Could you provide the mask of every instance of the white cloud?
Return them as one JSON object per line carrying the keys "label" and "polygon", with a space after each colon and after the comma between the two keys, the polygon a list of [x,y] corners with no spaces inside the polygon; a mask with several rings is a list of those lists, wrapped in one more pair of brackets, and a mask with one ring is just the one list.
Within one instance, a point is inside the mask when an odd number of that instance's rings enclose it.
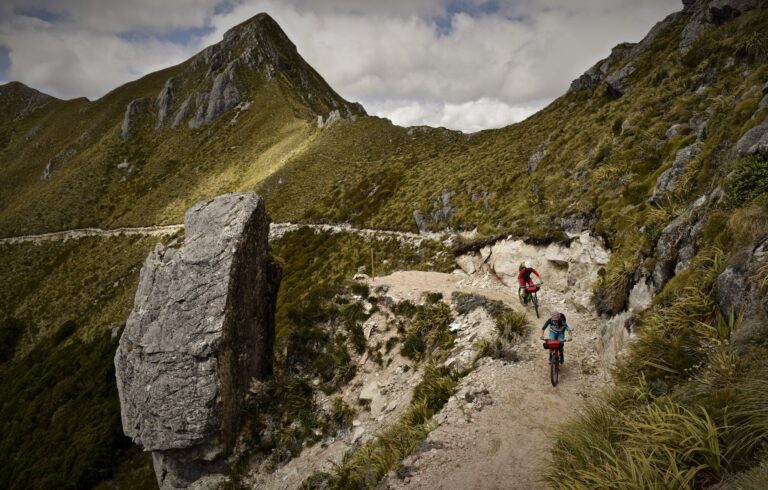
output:
{"label": "white cloud", "polygon": [[[63,20],[50,24],[32,18],[12,15],[14,8],[0,7],[0,43],[10,48],[10,76],[50,93],[69,97],[78,95],[99,96],[118,85],[141,75],[179,62],[208,44],[219,41],[227,29],[264,10],[277,20],[305,58],[344,97],[362,102],[371,113],[381,114],[400,124],[433,124],[469,131],[506,125],[530,114],[565,91],[571,81],[622,41],[638,41],[654,23],[682,5],[666,0],[586,0],[567,2],[553,0],[499,1],[498,11],[485,14],[472,11],[486,4],[480,0],[462,2],[465,12],[456,11],[448,0],[379,1],[313,0],[236,0],[229,11],[213,14],[217,0],[139,0],[132,2],[77,0],[34,0],[33,5],[64,13]],[[179,44],[162,37],[171,29],[205,26],[212,28],[211,34]],[[158,34],[132,39],[115,35],[126,31]]]}

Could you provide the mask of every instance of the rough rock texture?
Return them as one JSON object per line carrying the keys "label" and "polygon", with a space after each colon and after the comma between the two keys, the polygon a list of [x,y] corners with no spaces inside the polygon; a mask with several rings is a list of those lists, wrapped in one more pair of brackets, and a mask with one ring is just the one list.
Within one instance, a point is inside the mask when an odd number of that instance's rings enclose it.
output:
{"label": "rough rock texture", "polygon": [[741,156],[759,154],[768,159],[768,117],[767,117],[762,123],[746,132],[739,140],[736,145],[736,153]]}
{"label": "rough rock texture", "polygon": [[718,303],[724,315],[743,313],[746,320],[760,316],[762,310],[763,314],[768,313],[768,304],[765,297],[761,295],[757,284],[760,274],[760,268],[768,262],[768,240],[763,240],[755,245],[746,248],[735,254],[724,271],[718,277],[717,285],[718,293]]}
{"label": "rough rock texture", "polygon": [[568,91],[571,92],[588,89],[593,89],[613,70],[620,66],[629,56],[636,44],[632,43],[621,43],[613,48],[610,55],[597,63],[590,68],[583,74],[572,82]]}
{"label": "rough rock texture", "polygon": [[137,120],[142,114],[145,107],[146,99],[141,98],[139,99],[134,99],[127,105],[121,127],[121,138],[124,140],[128,139],[137,122]]}
{"label": "rough rock texture", "polygon": [[685,12],[690,14],[690,19],[684,28],[679,46],[684,51],[689,50],[702,34],[711,27],[721,25],[737,17],[747,10],[760,6],[765,6],[765,0],[697,0],[693,2],[682,2],[685,6]]}
{"label": "rough rock texture", "polygon": [[656,205],[660,205],[668,194],[673,191],[678,183],[680,178],[685,172],[689,165],[696,157],[699,153],[702,147],[702,143],[697,142],[678,151],[672,166],[661,174],[658,178],[652,195],[647,202]]}
{"label": "rough rock texture", "polygon": [[722,313],[727,317],[731,314],[735,316],[743,315],[743,322],[742,327],[732,334],[732,340],[737,352],[745,352],[753,345],[765,345],[768,341],[768,297],[765,286],[768,282],[768,238],[742,250],[733,256],[725,270],[719,275],[717,283],[718,303]]}
{"label": "rough rock texture", "polygon": [[547,146],[545,142],[534,154],[532,154],[527,163],[527,172],[530,176],[536,169],[546,154],[546,148]]}
{"label": "rough rock texture", "polygon": [[663,229],[656,245],[656,263],[653,273],[653,283],[657,292],[666,284],[669,279],[687,268],[696,251],[696,241],[698,234],[705,222],[709,205],[708,200],[714,203],[715,199],[711,196],[702,195]]}
{"label": "rough rock texture", "polygon": [[164,101],[161,109],[160,100],[167,100],[165,87],[158,97],[158,109],[166,112],[163,121],[173,112],[172,128],[185,123],[192,128],[198,128],[211,122],[219,116],[236,107],[247,98],[250,80],[255,75],[262,80],[291,85],[292,90],[308,110],[307,117],[315,118],[319,115],[332,115],[335,110],[339,118],[352,118],[366,113],[361,105],[344,100],[301,58],[295,46],[273,19],[266,14],[259,14],[226,32],[221,42],[207,48],[191,59],[184,72],[174,78],[173,93],[167,105]]}
{"label": "rough rock texture", "polygon": [[455,193],[449,190],[443,190],[440,196],[435,199],[431,214],[432,221],[436,223],[439,222],[448,223],[457,210],[456,208],[451,206],[451,200]]}
{"label": "rough rock texture", "polygon": [[168,79],[155,102],[158,112],[156,126],[156,130],[163,126],[171,111],[171,105],[174,101],[173,79]]}
{"label": "rough rock texture", "polygon": [[179,248],[157,246],[148,257],[142,269],[134,307],[129,317],[115,357],[116,373],[124,432],[146,450],[152,451],[159,485],[163,488],[186,486],[206,474],[223,470],[224,459],[230,452],[238,435],[241,403],[251,380],[271,375],[275,301],[281,270],[270,261],[267,244],[269,224],[262,199],[252,193],[225,195],[196,204],[185,214],[185,243]]}
{"label": "rough rock texture", "polygon": [[[585,232],[570,241],[569,245],[553,243],[545,248],[527,244],[520,240],[504,240],[497,242],[486,250],[481,250],[479,257],[475,255],[471,266],[476,270],[487,269],[506,285],[516,289],[519,263],[525,260],[531,260],[535,268],[543,275],[546,288],[562,292],[565,299],[570,302],[577,308],[591,308],[591,288],[598,276],[599,269],[610,261],[610,252],[599,240]],[[460,267],[470,267],[470,262],[465,259],[459,263]]]}

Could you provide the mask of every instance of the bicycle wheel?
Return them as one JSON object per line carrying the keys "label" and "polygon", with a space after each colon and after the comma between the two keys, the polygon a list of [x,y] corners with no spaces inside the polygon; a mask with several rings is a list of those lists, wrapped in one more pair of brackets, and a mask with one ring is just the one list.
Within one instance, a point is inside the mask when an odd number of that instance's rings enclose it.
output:
{"label": "bicycle wheel", "polygon": [[521,305],[525,305],[525,296],[524,289],[522,288],[518,288],[518,294]]}
{"label": "bicycle wheel", "polygon": [[539,305],[536,292],[531,295],[532,297],[532,302],[534,306],[535,312],[538,319],[539,317]]}
{"label": "bicycle wheel", "polygon": [[552,386],[554,387],[557,385],[559,376],[559,356],[556,351],[553,351],[553,354],[550,355],[551,379]]}

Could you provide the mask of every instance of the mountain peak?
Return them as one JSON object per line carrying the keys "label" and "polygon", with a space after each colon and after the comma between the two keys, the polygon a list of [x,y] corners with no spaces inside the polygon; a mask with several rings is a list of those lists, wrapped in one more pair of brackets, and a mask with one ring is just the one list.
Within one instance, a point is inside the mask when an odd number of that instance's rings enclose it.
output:
{"label": "mountain peak", "polygon": [[[192,58],[184,73],[168,80],[156,100],[158,111],[158,128],[170,120],[173,128],[185,122],[189,127],[196,128],[208,123],[220,115],[246,101],[250,92],[258,91],[250,74],[255,74],[264,81],[280,83],[284,93],[291,98],[296,99],[307,109],[306,118],[329,118],[333,112],[342,117],[352,117],[366,114],[360,104],[353,104],[340,97],[300,55],[296,47],[274,19],[266,13],[260,13],[226,31],[222,41],[206,48]],[[187,96],[179,98],[182,93]]]}

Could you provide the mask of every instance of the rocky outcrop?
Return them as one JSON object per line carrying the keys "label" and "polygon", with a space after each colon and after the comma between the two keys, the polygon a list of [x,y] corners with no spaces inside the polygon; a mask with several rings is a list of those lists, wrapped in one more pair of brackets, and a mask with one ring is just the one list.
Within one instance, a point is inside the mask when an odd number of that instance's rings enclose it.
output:
{"label": "rocky outcrop", "polygon": [[275,301],[280,275],[279,268],[270,260],[267,243],[269,224],[262,199],[252,193],[225,195],[196,204],[186,214],[184,243],[178,248],[158,246],[147,258],[142,269],[134,307],[129,317],[115,357],[116,373],[124,432],[145,450],[152,452],[160,488],[184,487],[211,473],[221,472],[238,436],[242,403],[251,380],[271,375]]}
{"label": "rocky outcrop", "polygon": [[661,174],[658,178],[652,196],[648,199],[649,203],[659,206],[670,192],[674,191],[681,177],[685,172],[689,165],[696,157],[699,153],[703,145],[699,141],[678,151],[672,166]]}
{"label": "rocky outcrop", "polygon": [[129,138],[144,110],[146,103],[146,99],[141,98],[139,99],[134,99],[127,105],[121,127],[121,137],[124,141]]}
{"label": "rocky outcrop", "polygon": [[657,293],[673,276],[682,272],[688,267],[696,252],[696,242],[699,232],[705,223],[709,205],[709,201],[716,202],[716,196],[702,195],[663,229],[656,245],[656,262],[652,276],[655,289]]}
{"label": "rocky outcrop", "polygon": [[689,50],[702,34],[711,27],[721,25],[740,16],[743,12],[759,6],[765,6],[764,0],[696,0],[692,2],[688,0],[684,0],[685,12],[690,14],[690,19],[683,30],[679,47],[684,51]]}
{"label": "rocky outcrop", "polygon": [[536,169],[546,155],[546,153],[549,141],[548,140],[540,146],[534,154],[532,154],[527,163],[527,172],[530,176]]}
{"label": "rocky outcrop", "polygon": [[173,113],[172,128],[185,123],[191,128],[198,128],[210,123],[224,113],[236,107],[247,97],[253,75],[264,80],[290,85],[290,91],[308,109],[307,118],[323,117],[324,125],[328,127],[330,119],[351,119],[366,113],[361,105],[344,100],[301,58],[295,46],[273,19],[266,14],[259,14],[226,32],[221,42],[207,48],[192,58],[183,72],[174,78],[172,90],[169,81],[157,97],[158,115],[158,127],[162,126],[169,113]]}
{"label": "rocky outcrop", "polygon": [[157,116],[156,129],[162,128],[170,114],[171,108],[174,98],[173,79],[168,79],[155,102],[158,112]]}
{"label": "rocky outcrop", "polygon": [[733,334],[733,343],[738,352],[745,352],[750,345],[759,344],[765,345],[768,341],[768,298],[766,294],[766,267],[768,267],[768,239],[763,240],[741,250],[732,257],[724,271],[718,276],[717,285],[717,292],[718,304],[722,313],[726,318],[731,315],[743,317],[743,326]]}
{"label": "rocky outcrop", "polygon": [[736,151],[739,156],[753,155],[758,154],[762,155],[764,158],[768,158],[768,117],[762,122],[762,123],[746,132],[739,140],[736,145]]}
{"label": "rocky outcrop", "polygon": [[602,82],[609,73],[619,67],[628,57],[636,45],[633,43],[623,43],[614,47],[608,57],[600,61],[594,65],[578,78],[572,82],[568,91],[568,93],[581,90],[589,90],[593,89]]}
{"label": "rocky outcrop", "polygon": [[768,262],[768,240],[762,240],[761,242],[743,249],[733,256],[725,270],[717,277],[718,305],[725,316],[732,314],[736,315],[743,314],[746,320],[761,316],[761,311],[768,314],[768,302],[764,296],[760,294],[758,283],[761,268]]}

